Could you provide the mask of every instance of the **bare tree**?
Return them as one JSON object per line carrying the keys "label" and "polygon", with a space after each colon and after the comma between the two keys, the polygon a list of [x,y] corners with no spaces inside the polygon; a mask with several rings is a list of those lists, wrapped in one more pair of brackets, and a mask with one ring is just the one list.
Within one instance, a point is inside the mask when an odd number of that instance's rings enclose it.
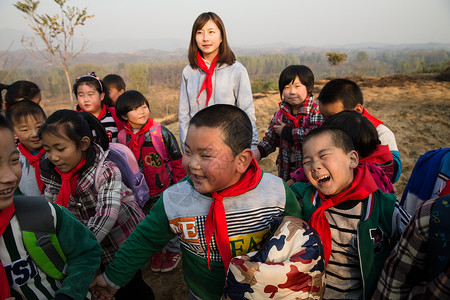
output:
{"label": "bare tree", "polygon": [[[0,83],[5,82],[10,75],[15,71],[24,60],[26,56],[22,56],[22,57],[18,63],[15,63],[13,57],[10,62],[10,59],[9,52],[13,44],[13,42],[12,41],[8,48],[4,51],[0,53],[0,59],[1,63],[0,70],[2,77],[0,77]],[[2,71],[6,71],[6,74],[3,72]]]}
{"label": "bare tree", "polygon": [[84,25],[86,20],[93,17],[95,15],[88,15],[86,9],[81,10],[76,7],[66,7],[67,0],[52,0],[59,6],[60,14],[50,15],[45,13],[39,14],[37,11],[40,1],[24,0],[14,4],[15,7],[24,13],[24,17],[28,22],[28,24],[38,38],[45,45],[44,49],[39,49],[39,43],[32,37],[22,38],[22,43],[25,49],[32,57],[55,66],[64,71],[69,91],[71,108],[74,108],[73,97],[71,91],[71,83],[68,68],[73,59],[81,53],[86,50],[87,44],[85,39],[80,46],[76,47],[74,43],[75,29],[77,26]]}

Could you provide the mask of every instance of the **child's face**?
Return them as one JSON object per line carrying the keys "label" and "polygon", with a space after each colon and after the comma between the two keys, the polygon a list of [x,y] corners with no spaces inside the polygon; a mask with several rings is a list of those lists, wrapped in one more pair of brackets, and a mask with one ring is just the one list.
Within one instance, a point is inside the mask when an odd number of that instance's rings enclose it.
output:
{"label": "child's face", "polygon": [[325,105],[319,100],[319,110],[320,112],[323,116],[325,120],[329,118],[329,117],[342,111],[346,109],[344,109],[344,104],[340,101],[335,101],[334,103],[330,103]]}
{"label": "child's face", "polygon": [[202,127],[198,127],[191,125],[188,130],[185,145],[185,151],[183,155],[182,164],[185,170],[192,181],[196,190],[201,194],[216,192],[220,191],[234,184],[239,181],[241,175],[237,170],[237,159],[233,156],[231,148],[224,143],[224,136],[221,130],[216,128]]}
{"label": "child's face", "polygon": [[65,138],[44,132],[42,135],[42,140],[43,146],[46,152],[47,158],[62,172],[69,172],[78,165],[82,158],[87,147],[86,148],[83,144],[81,148],[77,148],[76,144],[68,138]]}
{"label": "child's face", "polygon": [[102,109],[102,101],[104,97],[104,92],[100,93],[92,86],[87,84],[81,83],[77,88],[77,97],[78,103],[81,109],[94,115],[97,117],[99,116]]}
{"label": "child's face", "polygon": [[14,192],[19,184],[22,175],[21,168],[19,160],[19,154],[17,149],[15,146],[13,133],[9,130],[5,128],[0,129],[0,136],[3,138],[0,138],[0,210],[4,209],[10,206],[13,201],[13,196]]}
{"label": "child's face", "polygon": [[308,96],[308,92],[306,86],[302,84],[298,77],[296,77],[294,81],[290,83],[285,86],[282,93],[283,95],[283,99],[291,106],[292,110],[297,111],[297,113],[301,106],[301,105],[305,100]]}
{"label": "child's face", "polygon": [[336,147],[330,134],[325,132],[308,140],[303,146],[303,166],[306,176],[313,186],[323,194],[329,196],[333,196],[347,189],[353,181],[354,177],[353,170],[358,166],[358,156],[355,150],[346,154],[343,149]]}
{"label": "child's face", "polygon": [[42,148],[42,142],[39,138],[38,131],[43,124],[45,123],[45,119],[41,116],[36,119],[32,116],[28,116],[23,118],[14,124],[14,132],[20,141],[28,150],[33,151],[38,150]]}
{"label": "child's face", "polygon": [[201,29],[196,31],[196,42],[199,49],[203,54],[204,58],[211,62],[214,57],[218,54],[220,45],[222,43],[222,39],[221,32],[217,25],[210,19]]}
{"label": "child's face", "polygon": [[126,120],[130,125],[133,129],[139,129],[148,121],[150,113],[149,109],[146,103],[141,106],[130,110],[125,116],[121,117]]}
{"label": "child's face", "polygon": [[124,93],[124,90],[122,88],[120,91],[115,87],[110,87],[108,90],[108,94],[110,99],[111,99],[114,104],[116,103],[119,96],[123,93]]}

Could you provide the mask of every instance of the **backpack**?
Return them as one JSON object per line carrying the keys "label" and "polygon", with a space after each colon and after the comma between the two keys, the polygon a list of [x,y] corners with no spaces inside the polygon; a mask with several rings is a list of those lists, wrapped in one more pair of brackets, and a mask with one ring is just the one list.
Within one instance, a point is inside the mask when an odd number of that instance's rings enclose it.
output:
{"label": "backpack", "polygon": [[62,280],[66,276],[67,260],[62,250],[56,235],[56,229],[54,225],[54,219],[48,202],[42,197],[20,196],[14,196],[15,213],[21,228],[23,240],[25,246],[30,256],[37,266],[49,276],[58,280]]}
{"label": "backpack", "polygon": [[[164,161],[167,166],[168,166],[169,170],[172,174],[173,168],[171,162],[171,161],[167,153],[166,149],[162,135],[162,129],[161,124],[153,120],[153,124],[149,131],[150,131],[150,134],[153,146],[159,155]],[[126,134],[126,130],[124,129],[119,131],[118,136],[118,141],[123,143],[126,144],[127,142]]]}
{"label": "backpack", "polygon": [[124,184],[133,191],[135,201],[139,204],[142,209],[149,198],[149,189],[143,175],[140,171],[140,169],[133,153],[127,146],[119,143],[109,143],[109,149],[105,151],[105,154],[99,162],[95,171],[94,178],[96,191],[100,190],[98,182],[100,167],[107,158],[116,164],[120,170]]}

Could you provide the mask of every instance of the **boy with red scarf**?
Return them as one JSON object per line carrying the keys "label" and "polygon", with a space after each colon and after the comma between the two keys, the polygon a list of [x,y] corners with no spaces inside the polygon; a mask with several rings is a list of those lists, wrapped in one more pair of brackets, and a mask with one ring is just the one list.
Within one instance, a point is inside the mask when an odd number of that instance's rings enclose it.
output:
{"label": "boy with red scarf", "polygon": [[24,100],[15,103],[8,108],[6,112],[6,116],[13,126],[15,135],[19,141],[18,148],[20,155],[20,163],[22,170],[22,178],[19,184],[19,188],[16,190],[16,194],[20,194],[28,196],[42,196],[44,192],[45,187],[41,179],[39,165],[45,154],[45,150],[38,135],[38,130],[45,122],[46,116],[42,108],[34,102],[28,100]]}
{"label": "boy with red scarf", "polygon": [[322,124],[323,120],[321,113],[312,93],[314,85],[314,75],[309,67],[302,65],[292,65],[285,68],[280,75],[279,82],[279,86],[280,96],[282,101],[279,105],[279,109],[272,119],[264,138],[260,142],[254,152],[255,158],[258,160],[265,157],[279,148],[279,152],[277,160],[278,170],[278,175],[290,184],[292,184],[290,173],[301,167],[302,146],[302,142],[306,134],[313,129],[318,127]]}
{"label": "boy with red scarf", "polygon": [[189,288],[192,299],[220,299],[225,281],[225,277],[231,258],[237,255],[242,255],[259,249],[264,241],[263,237],[269,232],[270,224],[273,219],[281,215],[301,216],[301,209],[292,192],[280,178],[261,171],[251,152],[252,128],[250,120],[244,111],[232,105],[217,104],[199,111],[191,120],[186,138],[183,165],[189,177],[170,187],[164,192],[145,220],[141,222],[116,255],[112,264],[94,282],[95,295],[112,296],[117,288],[126,284],[134,272],[145,264],[151,255],[162,248],[169,239],[176,235],[181,239],[184,277]]}
{"label": "boy with red scarf", "polygon": [[354,110],[360,113],[368,119],[375,127],[378,133],[378,137],[382,145],[387,145],[393,156],[394,162],[394,170],[390,179],[393,184],[399,179],[402,169],[402,165],[394,133],[378,119],[371,115],[363,105],[363,95],[358,85],[351,80],[338,78],[330,81],[323,87],[318,97],[320,110],[325,119],[335,114],[344,110]]}
{"label": "boy with red scarf", "polygon": [[400,208],[393,194],[383,193],[379,190],[367,167],[358,163],[358,154],[355,150],[351,139],[343,130],[331,127],[323,126],[310,132],[303,142],[303,168],[310,183],[296,183],[291,187],[301,203],[305,219],[318,232],[323,244],[326,267],[327,284],[324,299],[368,299],[372,296],[385,261],[407,224],[410,216]]}

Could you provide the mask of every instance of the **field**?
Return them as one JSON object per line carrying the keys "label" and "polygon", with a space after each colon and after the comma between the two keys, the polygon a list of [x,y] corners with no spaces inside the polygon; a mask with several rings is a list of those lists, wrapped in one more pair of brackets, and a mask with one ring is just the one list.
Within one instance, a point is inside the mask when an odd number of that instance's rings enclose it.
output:
{"label": "field", "polygon": [[[371,78],[351,78],[361,85],[365,101],[364,105],[372,115],[382,120],[395,134],[403,166],[402,174],[398,182],[394,185],[397,197],[400,198],[413,168],[420,155],[432,149],[450,147],[450,82],[442,82],[435,80],[435,75],[417,75],[411,76],[399,75]],[[144,275],[147,282],[153,289],[158,299],[187,299],[187,288],[184,282],[180,265],[176,270],[165,274],[151,272],[149,268],[144,268]],[[254,95],[257,125],[261,139],[274,113],[277,109],[280,99],[277,91]],[[261,166],[264,171],[275,173],[276,169],[275,163],[276,153],[272,154],[261,161]],[[176,121],[176,116],[169,116],[165,119],[161,119],[174,134],[178,137],[178,125]],[[44,99],[43,104],[47,112],[55,110],[56,106],[65,105]],[[322,80],[316,82],[314,94],[317,96],[320,90],[327,81]],[[178,94],[174,90],[173,95]]]}

